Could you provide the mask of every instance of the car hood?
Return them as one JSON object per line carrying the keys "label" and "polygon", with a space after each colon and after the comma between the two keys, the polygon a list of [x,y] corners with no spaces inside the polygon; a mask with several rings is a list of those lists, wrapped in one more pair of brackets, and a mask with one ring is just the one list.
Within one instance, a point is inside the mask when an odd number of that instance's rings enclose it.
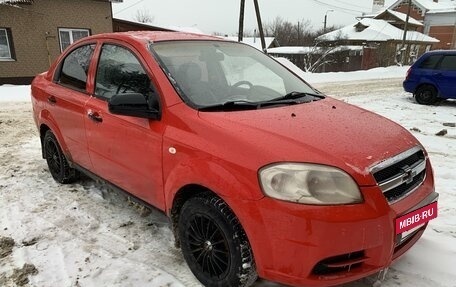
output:
{"label": "car hood", "polygon": [[199,117],[218,131],[217,135],[227,147],[227,157],[233,152],[245,154],[245,160],[258,167],[277,162],[302,162],[323,164],[337,167],[351,174],[360,185],[374,185],[375,182],[369,171],[370,167],[376,164],[419,144],[417,140],[407,130],[395,123],[379,115],[349,104],[326,97],[327,98],[309,103],[254,110],[222,112],[199,112]]}

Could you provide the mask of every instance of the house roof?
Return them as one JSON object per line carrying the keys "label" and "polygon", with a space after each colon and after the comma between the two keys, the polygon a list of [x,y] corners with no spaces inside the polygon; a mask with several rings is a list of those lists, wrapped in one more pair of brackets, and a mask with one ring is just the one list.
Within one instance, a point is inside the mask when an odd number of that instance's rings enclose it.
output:
{"label": "house roof", "polygon": [[[393,40],[401,41],[403,37],[403,31],[384,20],[366,18],[360,20],[358,23],[346,26],[342,28],[320,36],[316,40],[324,42],[342,40],[358,41],[375,42],[383,42]],[[408,31],[406,40],[408,41],[432,43],[436,43],[440,42],[439,40],[416,31]]]}
{"label": "house roof", "polygon": [[31,4],[35,1],[33,0],[0,0],[0,4]]}
{"label": "house roof", "polygon": [[152,28],[152,30],[167,31],[173,31],[190,33],[199,34],[203,34],[201,35],[207,34],[195,27],[191,27],[171,26],[156,25],[149,23],[145,23],[132,20],[129,20],[117,18],[113,18],[113,21],[118,22],[130,24],[133,24],[137,26],[145,28],[146,31],[147,29],[146,28]]}
{"label": "house roof", "polygon": [[[247,44],[259,50],[262,50],[261,39],[258,37],[243,37],[243,39],[242,43]],[[273,43],[274,43],[275,39],[274,37],[265,37],[265,42],[267,50]],[[236,36],[229,36],[225,37],[220,37],[227,40],[235,41],[238,41],[238,37]]]}
{"label": "house roof", "polygon": [[[422,10],[426,11],[427,12],[438,13],[442,13],[456,11],[456,1],[448,0],[440,0],[437,2],[432,1],[434,0],[412,0],[413,5],[414,4]],[[402,0],[398,0],[394,2],[387,8],[392,10],[398,6],[404,1]]]}
{"label": "house roof", "polygon": [[[368,18],[381,19],[381,17],[387,14],[389,14],[396,18],[397,19],[403,22],[407,22],[406,21],[407,14],[392,10],[388,9],[384,9],[386,10],[381,11],[375,15],[374,15],[371,17],[365,17]],[[411,24],[417,26],[423,26],[423,24],[419,21],[413,18],[414,17],[409,17],[409,21],[408,19],[409,24]]]}
{"label": "house roof", "polygon": [[[302,54],[317,54],[321,51],[323,51],[323,48],[319,47],[311,46],[282,46],[280,47],[270,48],[266,50],[270,54],[286,54],[290,55],[293,54],[297,55]],[[344,45],[346,46],[339,46],[335,48],[331,51],[332,53],[336,52],[349,50],[352,51],[359,51],[363,49],[363,46],[350,46]]]}

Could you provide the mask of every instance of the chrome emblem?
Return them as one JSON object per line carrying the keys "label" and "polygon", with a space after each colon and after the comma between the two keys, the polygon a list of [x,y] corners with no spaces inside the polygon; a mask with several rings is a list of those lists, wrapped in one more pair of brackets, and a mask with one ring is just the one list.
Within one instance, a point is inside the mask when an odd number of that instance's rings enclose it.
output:
{"label": "chrome emblem", "polygon": [[409,184],[413,182],[413,179],[416,175],[416,171],[413,170],[407,165],[401,168],[401,169],[403,173],[403,181],[407,184]]}

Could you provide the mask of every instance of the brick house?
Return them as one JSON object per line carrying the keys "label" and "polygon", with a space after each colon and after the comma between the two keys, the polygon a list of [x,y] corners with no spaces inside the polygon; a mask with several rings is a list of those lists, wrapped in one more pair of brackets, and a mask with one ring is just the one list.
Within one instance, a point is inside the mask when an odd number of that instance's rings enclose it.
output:
{"label": "brick house", "polygon": [[81,38],[89,35],[113,31],[111,2],[123,2],[120,0],[0,0],[0,84],[10,83],[15,84],[21,84],[30,83],[35,75],[47,70],[52,62],[68,45]]}
{"label": "brick house", "polygon": [[[381,16],[388,20],[366,17],[361,19],[356,23],[319,36],[317,39],[321,45],[332,46],[346,45],[363,47],[361,64],[359,69],[369,69],[374,67],[395,65],[397,61],[397,56],[400,52],[402,48],[402,42],[404,30],[399,28],[404,24],[401,20],[405,16],[398,13],[388,13]],[[408,27],[412,30],[407,29],[406,39],[404,48],[406,57],[404,63],[409,65],[416,60],[416,57],[431,49],[433,45],[438,44],[439,40],[417,31],[421,28],[416,20],[415,24]]]}
{"label": "brick house", "polygon": [[[446,0],[412,0],[410,16],[422,22],[424,26],[422,32],[441,41],[432,47],[435,49],[456,49],[456,1]],[[408,0],[398,0],[389,6],[388,9],[404,13],[407,13],[408,9]]]}

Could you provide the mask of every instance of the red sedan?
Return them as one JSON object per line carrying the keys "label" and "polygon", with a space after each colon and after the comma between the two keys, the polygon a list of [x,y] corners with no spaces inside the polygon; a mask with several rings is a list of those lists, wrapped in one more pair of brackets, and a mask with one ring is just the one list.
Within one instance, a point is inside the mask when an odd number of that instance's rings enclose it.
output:
{"label": "red sedan", "polygon": [[75,182],[81,172],[105,182],[115,189],[126,192],[144,204],[160,209],[170,217],[176,240],[192,272],[206,286],[250,286],[258,277],[295,286],[329,286],[356,280],[384,269],[411,247],[421,237],[429,220],[437,216],[437,194],[434,190],[433,173],[427,154],[421,144],[405,129],[383,117],[325,96],[273,59],[249,46],[208,36],[167,32],[132,32],[88,37],[70,46],[46,73],[37,76],[31,85],[34,119],[40,134],[43,154],[53,178],[60,183]]}

